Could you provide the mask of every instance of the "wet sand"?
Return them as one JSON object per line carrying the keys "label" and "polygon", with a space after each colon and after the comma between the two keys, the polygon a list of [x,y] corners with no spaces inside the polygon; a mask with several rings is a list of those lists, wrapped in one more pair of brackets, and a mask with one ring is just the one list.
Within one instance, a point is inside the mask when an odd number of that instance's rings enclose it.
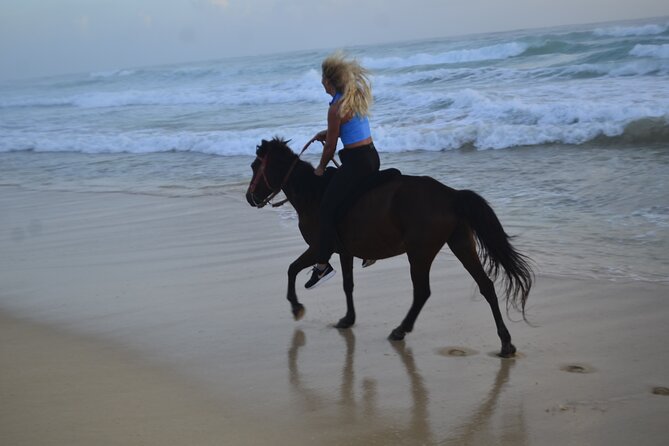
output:
{"label": "wet sand", "polygon": [[298,277],[298,293],[307,310],[303,321],[293,321],[285,295],[287,265],[305,249],[294,222],[285,218],[286,212],[248,208],[236,188],[216,197],[172,198],[137,195],[31,191],[3,186],[0,190],[0,412],[0,439],[11,445],[59,444],[190,445],[248,444],[485,445],[666,444],[669,406],[668,286],[641,282],[612,282],[553,276],[541,270],[527,308],[531,324],[509,322],[509,328],[519,351],[518,358],[506,361],[495,356],[500,346],[489,309],[458,262],[446,251],[437,258],[432,273],[432,295],[413,331],[403,343],[390,343],[385,338],[409,309],[411,290],[406,259],[387,259],[364,271],[355,263],[358,322],[352,330],[340,331],[330,326],[345,313],[340,274],[313,292],[300,289],[306,273]]}

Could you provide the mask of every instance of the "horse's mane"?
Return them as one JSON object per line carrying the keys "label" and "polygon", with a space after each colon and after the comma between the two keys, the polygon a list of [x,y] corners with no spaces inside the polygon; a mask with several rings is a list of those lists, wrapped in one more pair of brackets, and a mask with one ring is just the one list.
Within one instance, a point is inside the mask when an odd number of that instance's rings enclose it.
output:
{"label": "horse's mane", "polygon": [[[333,173],[334,169],[328,169],[324,176],[318,176],[314,174],[315,169],[312,164],[299,158],[291,175],[291,184],[301,201],[320,200],[331,174]],[[260,146],[258,146],[258,155],[263,156],[271,151],[273,160],[281,163],[281,171],[286,172],[290,165],[298,155],[289,146],[290,141],[278,136],[276,136],[269,141],[263,140]]]}

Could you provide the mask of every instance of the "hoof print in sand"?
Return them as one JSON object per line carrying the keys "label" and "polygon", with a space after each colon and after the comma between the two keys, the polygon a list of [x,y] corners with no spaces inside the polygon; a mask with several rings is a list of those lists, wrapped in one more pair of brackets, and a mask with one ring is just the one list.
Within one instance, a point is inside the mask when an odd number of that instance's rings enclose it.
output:
{"label": "hoof print in sand", "polygon": [[465,357],[475,355],[479,353],[474,350],[462,347],[444,347],[437,350],[437,353],[442,356],[451,357]]}
{"label": "hoof print in sand", "polygon": [[652,390],[653,395],[669,396],[669,389],[668,387],[664,387],[658,386],[659,387],[654,387]]}
{"label": "hoof print in sand", "polygon": [[568,364],[560,367],[561,370],[566,372],[578,374],[587,374],[595,372],[594,368],[588,365],[584,364]]}

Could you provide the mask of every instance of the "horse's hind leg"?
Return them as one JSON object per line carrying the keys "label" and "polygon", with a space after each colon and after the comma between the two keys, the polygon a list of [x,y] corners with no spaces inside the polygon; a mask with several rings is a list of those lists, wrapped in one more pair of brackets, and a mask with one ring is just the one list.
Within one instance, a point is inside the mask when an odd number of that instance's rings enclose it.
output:
{"label": "horse's hind leg", "polygon": [[346,297],[346,303],[347,309],[346,314],[343,318],[339,320],[335,327],[341,329],[350,328],[355,322],[356,317],[353,299],[353,290],[354,286],[353,277],[353,256],[351,255],[342,253],[340,256],[340,261],[342,270],[343,282],[343,286]]}
{"label": "horse's hind leg", "polygon": [[478,286],[479,290],[491,307],[497,329],[502,345],[500,355],[502,357],[511,357],[515,354],[516,350],[515,346],[511,343],[511,337],[502,317],[493,281],[488,276],[485,272],[482,266],[476,250],[476,245],[470,229],[460,226],[453,234],[451,238],[448,242],[449,247],[455,255],[474,279]]}
{"label": "horse's hind leg", "polygon": [[410,265],[410,270],[413,287],[413,302],[406,316],[400,325],[392,331],[388,338],[390,341],[396,341],[404,339],[405,335],[413,330],[416,319],[425,304],[431,293],[429,280],[429,276],[431,265],[438,251],[433,253],[429,251],[413,253],[409,252],[408,254]]}

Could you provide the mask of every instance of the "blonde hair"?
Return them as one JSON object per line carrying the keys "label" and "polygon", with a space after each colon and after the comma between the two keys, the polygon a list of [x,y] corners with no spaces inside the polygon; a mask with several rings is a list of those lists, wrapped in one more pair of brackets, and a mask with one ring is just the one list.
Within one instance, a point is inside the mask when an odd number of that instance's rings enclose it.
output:
{"label": "blonde hair", "polygon": [[372,96],[371,85],[369,78],[369,71],[362,67],[355,59],[347,60],[343,52],[339,51],[325,58],[322,64],[322,74],[342,96],[340,102],[339,114],[342,118],[351,115],[367,116],[373,100]]}

